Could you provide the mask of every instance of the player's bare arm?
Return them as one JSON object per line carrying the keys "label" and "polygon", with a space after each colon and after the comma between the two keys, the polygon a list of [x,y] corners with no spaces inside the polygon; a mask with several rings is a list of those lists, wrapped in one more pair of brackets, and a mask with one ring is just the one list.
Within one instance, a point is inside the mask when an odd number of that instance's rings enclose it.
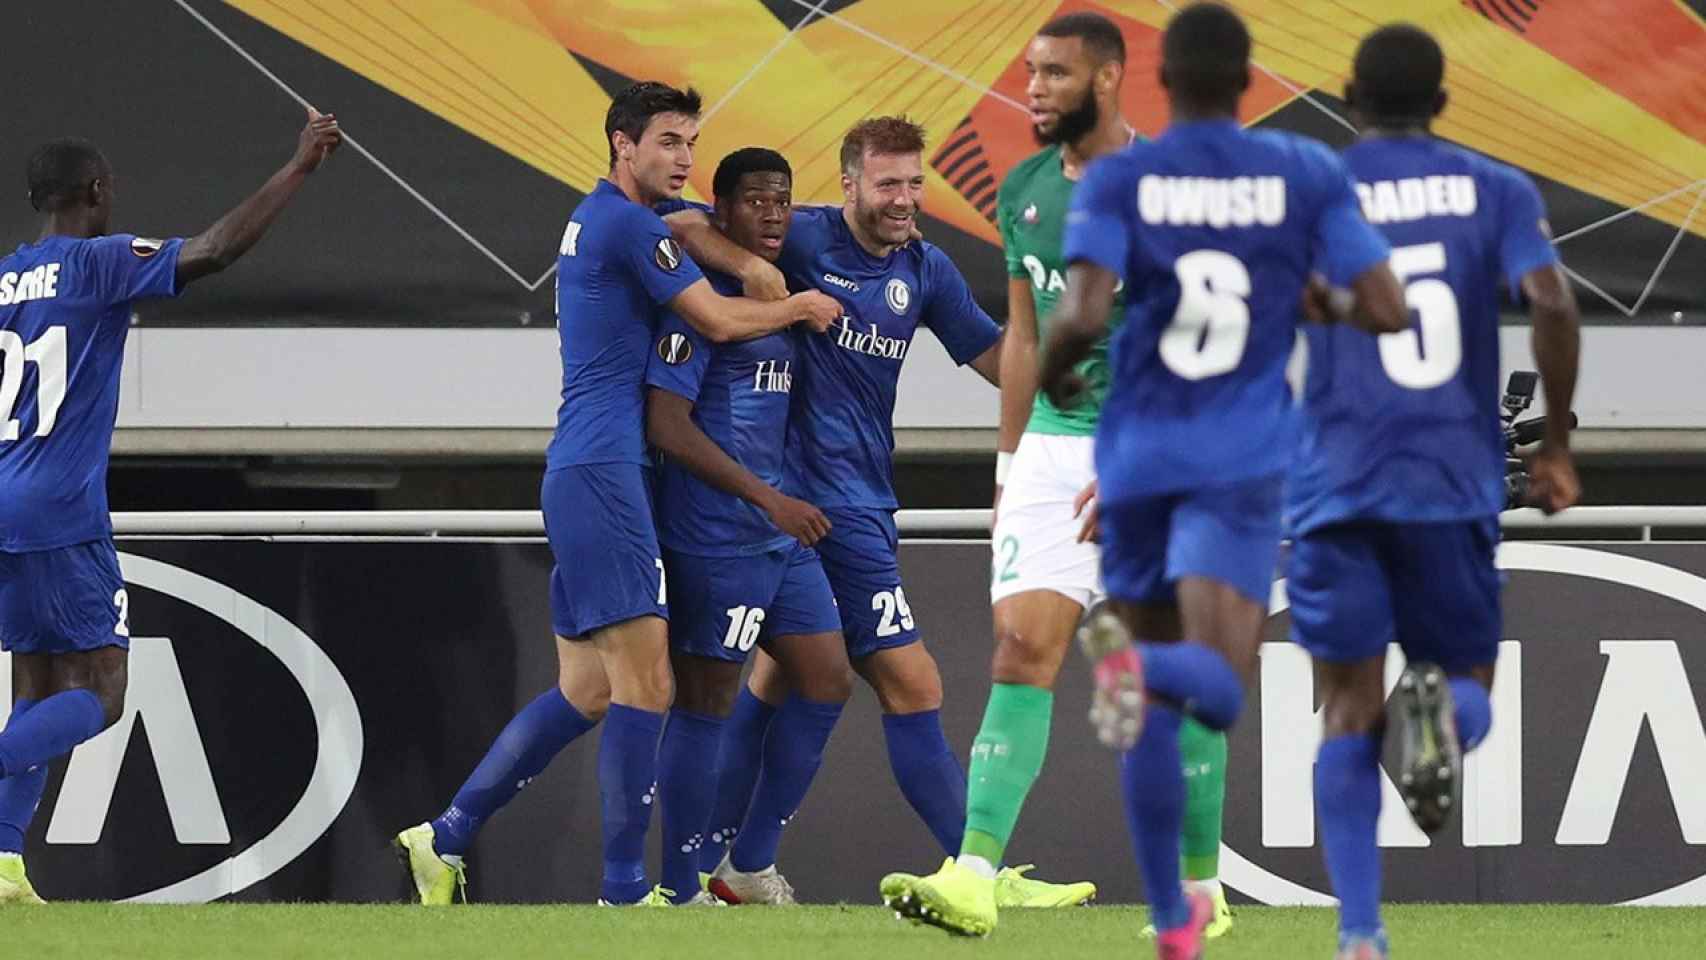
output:
{"label": "player's bare arm", "polygon": [[1044,347],[1037,383],[1055,405],[1063,409],[1071,407],[1084,392],[1085,383],[1073,369],[1089,356],[1095,344],[1106,335],[1108,317],[1112,307],[1119,279],[1112,271],[1082,259],[1070,265],[1064,291],[1058,304],[1050,336]]}
{"label": "player's bare arm", "polygon": [[1580,315],[1573,293],[1555,264],[1525,274],[1520,285],[1529,302],[1532,327],[1532,349],[1541,378],[1548,414],[1543,443],[1528,465],[1531,476],[1531,501],[1550,514],[1574,505],[1581,497],[1581,488],[1569,448],[1569,421],[1579,364],[1580,342]]}
{"label": "player's bare arm", "polygon": [[772,262],[731,240],[716,228],[707,214],[698,208],[673,212],[663,218],[673,236],[699,265],[739,278],[746,296],[759,301],[781,301],[789,297],[783,274]]}
{"label": "player's bare arm", "polygon": [[702,431],[691,419],[692,401],[667,390],[654,388],[649,391],[647,410],[647,437],[649,442],[709,485],[740,498],[764,511],[781,530],[810,547],[830,531],[831,523],[816,506],[783,494],[740,465]]}
{"label": "player's bare arm", "polygon": [[717,293],[707,280],[700,279],[669,301],[668,306],[708,339],[721,343],[755,338],[801,323],[820,333],[828,330],[844,311],[839,303],[826,294],[815,290],[795,294],[778,301],[763,301],[742,297],[725,297]]}
{"label": "player's bare arm", "polygon": [[229,267],[258,241],[304,182],[342,142],[342,134],[335,117],[309,108],[307,121],[299,136],[297,148],[292,158],[257,191],[201,233],[185,242],[177,261],[176,278],[179,287]]}
{"label": "player's bare arm", "polygon": [[1009,277],[1008,282],[1009,316],[1000,345],[999,369],[1000,419],[997,450],[1009,454],[1016,451],[1032,410],[1038,383],[1038,326],[1030,279]]}
{"label": "player's bare arm", "polygon": [[967,364],[993,386],[1000,387],[1002,373],[1001,368],[1002,343],[1005,338],[1005,331],[1002,337]]}

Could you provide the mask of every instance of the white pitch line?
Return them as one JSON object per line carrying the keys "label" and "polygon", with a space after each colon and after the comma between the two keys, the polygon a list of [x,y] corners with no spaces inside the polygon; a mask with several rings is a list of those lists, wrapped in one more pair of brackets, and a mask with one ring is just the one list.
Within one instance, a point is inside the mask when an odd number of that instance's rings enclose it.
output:
{"label": "white pitch line", "polygon": [[1706,188],[1697,195],[1695,202],[1681,224],[1671,242],[1633,306],[1633,311],[1637,313],[1645,303],[1684,237],[1687,233],[1703,201],[1706,201]]}
{"label": "white pitch line", "polygon": [[[908,58],[933,69],[966,86],[979,91],[996,100],[1028,114],[1028,110],[1024,105],[984,84],[836,14],[824,13],[823,18],[880,44]],[[821,8],[822,0],[815,3],[810,0],[789,0],[796,5],[812,9]]]}
{"label": "white pitch line", "polygon": [[[352,137],[346,130],[343,134],[343,142],[366,159],[521,286],[530,290],[537,290],[537,284],[530,286],[512,267]],[[176,4],[200,23],[296,102],[307,109],[315,109],[312,104],[232,38],[211,22],[185,0],[173,0]]]}
{"label": "white pitch line", "polygon": [[702,114],[701,125],[707,122],[715,115],[794,38],[797,33],[810,23],[813,17],[823,14],[822,5],[828,0],[818,0],[798,22],[781,38],[733,85],[707,110]]}

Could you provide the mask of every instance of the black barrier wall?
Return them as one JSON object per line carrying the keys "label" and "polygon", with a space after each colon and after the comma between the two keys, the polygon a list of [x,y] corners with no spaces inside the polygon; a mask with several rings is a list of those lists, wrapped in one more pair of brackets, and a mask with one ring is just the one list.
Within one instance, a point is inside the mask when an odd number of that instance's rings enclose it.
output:
{"label": "black barrier wall", "polygon": [[[32,878],[47,898],[397,900],[405,891],[386,842],[394,831],[435,815],[516,708],[550,683],[555,671],[544,585],[551,561],[543,544],[451,542],[314,543],[123,541],[133,637],[131,696],[126,720],[57,767],[29,839]],[[1706,544],[1582,546],[1506,544],[1507,620],[1493,735],[1469,772],[1463,817],[1429,847],[1401,816],[1382,820],[1389,894],[1397,900],[1706,902],[1706,736],[1701,723],[1706,656]],[[1325,888],[1308,784],[1317,728],[1308,662],[1284,637],[1285,614],[1276,615],[1244,722],[1233,738],[1223,877],[1241,894],[1272,902],[1320,902]],[[806,900],[870,902],[882,872],[935,867],[942,855],[892,784],[873,698],[861,688],[833,740],[821,778],[783,842],[782,866]],[[1010,854],[1053,877],[1096,880],[1106,901],[1134,901],[1139,893],[1117,792],[1114,756],[1095,743],[1081,717],[1087,702],[1086,672],[1071,660],[1063,676],[1048,763],[1025,811]],[[599,830],[594,734],[571,746],[483,832],[470,857],[471,897],[483,901],[590,901],[597,895]],[[945,676],[947,733],[963,755],[975,734],[988,685],[987,546],[967,543],[915,543],[902,546],[909,599]]]}

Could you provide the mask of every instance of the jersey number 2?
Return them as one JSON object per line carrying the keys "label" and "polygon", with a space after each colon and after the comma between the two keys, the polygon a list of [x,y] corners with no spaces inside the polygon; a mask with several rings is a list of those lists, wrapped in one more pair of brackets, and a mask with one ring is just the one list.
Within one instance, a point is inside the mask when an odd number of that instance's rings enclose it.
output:
{"label": "jersey number 2", "polygon": [[1442,273],[1448,266],[1444,244],[1436,242],[1396,248],[1392,252],[1390,264],[1399,281],[1406,284],[1406,304],[1418,313],[1420,327],[1379,336],[1378,343],[1382,365],[1389,377],[1400,386],[1418,390],[1435,388],[1449,381],[1460,368],[1462,357],[1462,341],[1458,303],[1452,288],[1438,276],[1413,279],[1419,275]]}
{"label": "jersey number 2", "polygon": [[1160,336],[1159,354],[1170,371],[1187,380],[1198,380],[1227,373],[1237,368],[1243,354],[1250,325],[1250,315],[1247,300],[1251,293],[1251,282],[1247,268],[1239,259],[1220,250],[1198,250],[1179,257],[1174,266],[1181,296],[1171,322]]}
{"label": "jersey number 2", "polygon": [[38,365],[37,394],[37,424],[34,437],[46,437],[51,433],[64,398],[67,384],[66,355],[66,328],[62,325],[48,328],[41,337],[26,346],[20,336],[14,331],[0,329],[0,442],[14,441],[20,438],[20,420],[13,418],[26,362],[32,362]]}

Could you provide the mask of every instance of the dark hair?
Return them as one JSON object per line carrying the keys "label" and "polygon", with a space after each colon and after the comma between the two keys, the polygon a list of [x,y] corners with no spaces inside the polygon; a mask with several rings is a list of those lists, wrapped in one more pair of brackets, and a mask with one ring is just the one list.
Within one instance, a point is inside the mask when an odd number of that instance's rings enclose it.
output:
{"label": "dark hair", "polygon": [[1085,49],[1098,64],[1113,61],[1124,65],[1126,61],[1126,51],[1124,37],[1117,25],[1107,18],[1094,12],[1085,11],[1065,14],[1052,19],[1037,31],[1037,35],[1058,38],[1079,38]]}
{"label": "dark hair", "polygon": [[678,113],[697,118],[701,110],[702,101],[697,91],[690,87],[683,91],[657,81],[643,81],[631,85],[614,96],[606,115],[605,128],[610,163],[613,168],[617,157],[612,135],[619,130],[637,145],[654,115],[666,113]]}
{"label": "dark hair", "polygon": [[29,198],[32,208],[39,212],[50,212],[98,178],[110,175],[110,167],[105,157],[92,142],[78,138],[60,138],[41,145],[32,152],[28,160],[26,174]]}
{"label": "dark hair", "polygon": [[741,177],[749,173],[768,172],[778,172],[792,178],[791,167],[783,155],[772,149],[752,146],[739,149],[725,156],[717,167],[713,177],[713,196],[717,199],[733,198]]}
{"label": "dark hair", "polygon": [[1361,111],[1371,119],[1425,120],[1432,117],[1442,85],[1445,66],[1443,53],[1437,41],[1423,29],[1411,24],[1399,23],[1381,27],[1362,40],[1355,56],[1353,74],[1353,94]]}
{"label": "dark hair", "polygon": [[841,172],[855,177],[861,170],[866,151],[881,155],[922,153],[926,145],[924,128],[902,115],[864,119],[855,125],[845,134],[840,153]]}
{"label": "dark hair", "polygon": [[1173,17],[1166,29],[1162,40],[1163,60],[1172,93],[1198,102],[1219,103],[1236,99],[1247,83],[1251,41],[1250,35],[1242,19],[1231,9],[1218,3],[1203,2],[1191,5]]}

